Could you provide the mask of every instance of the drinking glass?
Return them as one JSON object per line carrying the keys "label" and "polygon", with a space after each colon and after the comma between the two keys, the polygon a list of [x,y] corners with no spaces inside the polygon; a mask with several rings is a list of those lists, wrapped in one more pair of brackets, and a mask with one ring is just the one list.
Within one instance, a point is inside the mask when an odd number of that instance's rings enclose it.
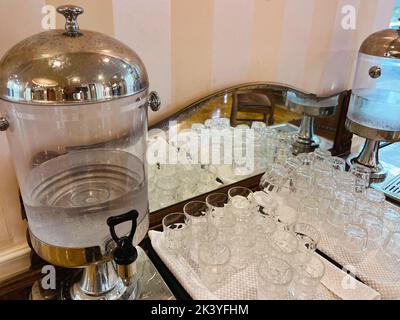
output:
{"label": "drinking glass", "polygon": [[292,267],[284,260],[272,257],[267,257],[262,260],[258,266],[257,271],[257,300],[282,300],[287,299],[288,295],[288,291],[289,285],[293,278],[293,274]]}
{"label": "drinking glass", "polygon": [[289,203],[293,208],[297,209],[299,203],[309,195],[312,189],[312,185],[313,179],[312,171],[306,167],[302,166],[295,172],[292,178],[292,184],[290,187],[290,194]]}
{"label": "drinking glass", "polygon": [[267,128],[267,127],[266,123],[258,121],[256,121],[252,123],[251,128],[252,129],[259,132],[264,132]]}
{"label": "drinking glass", "polygon": [[200,278],[208,288],[212,291],[219,289],[224,283],[230,271],[229,264],[231,257],[231,253],[229,247],[224,244],[219,242],[213,243],[204,243],[199,246],[198,258]]}
{"label": "drinking glass", "polygon": [[179,185],[179,180],[174,177],[172,178],[159,173],[157,177],[156,184],[156,198],[158,198],[159,205],[162,207],[166,207],[177,202],[177,196]]}
{"label": "drinking glass", "polygon": [[299,241],[299,250],[304,251],[310,252],[314,252],[317,248],[317,246],[320,240],[321,236],[319,232],[316,228],[311,225],[303,223],[297,223],[293,225],[292,230],[298,239]]}
{"label": "drinking glass", "polygon": [[331,152],[327,150],[324,150],[320,148],[317,148],[314,152],[314,163],[316,163],[318,167],[318,162],[324,162],[329,160],[330,157],[331,159]]}
{"label": "drinking glass", "polygon": [[331,157],[331,153],[328,151],[320,149],[316,149],[314,152],[314,157],[312,166],[315,172],[315,174],[318,178],[321,175],[331,175],[332,169],[329,160]]}
{"label": "drinking glass", "polygon": [[259,211],[271,217],[275,217],[276,215],[277,210],[278,206],[278,202],[274,199],[268,194],[262,191],[260,191],[254,193],[254,199],[257,204],[259,207]]}
{"label": "drinking glass", "polygon": [[371,209],[370,203],[363,198],[358,198],[356,201],[356,205],[355,212],[352,219],[352,222],[357,224],[361,224],[364,216],[367,215],[372,214]]}
{"label": "drinking glass", "polygon": [[315,166],[315,164],[314,163],[313,170],[313,181],[314,183],[319,180],[326,178],[332,177],[333,175],[333,170],[329,162],[328,161],[324,161],[319,163],[319,166]]}
{"label": "drinking glass", "polygon": [[328,162],[330,165],[334,173],[338,172],[336,171],[344,172],[346,169],[346,161],[343,159],[339,157],[330,157],[328,160]]}
{"label": "drinking glass", "polygon": [[270,235],[274,233],[277,229],[277,224],[274,219],[260,212],[256,214],[255,222],[256,226],[256,235],[254,251],[254,257],[257,262],[264,257],[270,254],[270,248],[269,243]]}
{"label": "drinking glass", "polygon": [[302,161],[297,157],[291,156],[287,158],[285,163],[285,167],[288,168],[289,172],[290,176],[291,175],[298,170],[297,169],[303,165]]}
{"label": "drinking glass", "polygon": [[365,227],[359,225],[347,224],[344,228],[342,234],[339,238],[338,243],[338,250],[339,254],[346,263],[353,264],[361,263],[365,259],[367,251],[368,239],[368,232]]}
{"label": "drinking glass", "polygon": [[384,268],[395,273],[397,278],[400,277],[400,232],[394,232],[389,234],[384,242],[383,246],[377,255],[377,259],[381,264]]}
{"label": "drinking glass", "polygon": [[302,153],[297,156],[297,160],[298,158],[300,162],[301,160],[302,165],[312,167],[312,165],[314,161],[314,153]]}
{"label": "drinking glass", "polygon": [[382,214],[384,225],[385,230],[384,231],[384,236],[387,236],[389,233],[394,232],[400,232],[400,209],[398,209],[392,206],[388,205],[382,208]]}
{"label": "drinking glass", "polygon": [[242,130],[248,130],[250,129],[249,125],[245,124],[240,124],[236,126],[235,129]]}
{"label": "drinking glass", "polygon": [[358,193],[363,193],[369,186],[370,181],[371,169],[365,166],[356,163],[351,165],[349,173],[350,172],[356,179],[355,188],[355,192]]}
{"label": "drinking glass", "polygon": [[185,249],[188,236],[189,222],[187,217],[182,213],[173,213],[164,217],[162,221],[163,229],[163,245],[166,250],[173,254],[181,254]]}
{"label": "drinking glass", "polygon": [[278,131],[276,140],[277,142],[276,152],[275,163],[278,164],[284,165],[288,156],[292,154],[291,145],[292,147],[293,137],[293,133],[288,132],[284,131]]}
{"label": "drinking glass", "polygon": [[378,217],[374,215],[370,214],[365,214],[362,218],[362,226],[367,230],[368,236],[367,248],[370,250],[373,250],[378,248],[381,247],[383,239],[383,220]]}
{"label": "drinking glass", "polygon": [[187,240],[186,251],[188,258],[197,263],[198,261],[198,256],[199,248],[202,244],[213,243],[217,241],[219,233],[217,228],[212,224],[205,222],[192,223],[193,220],[189,218],[190,226],[188,230],[190,235]]}
{"label": "drinking glass", "polygon": [[203,133],[201,132],[206,129],[206,126],[202,123],[193,123],[191,127],[192,131],[196,132],[195,133],[199,135]]}
{"label": "drinking glass", "polygon": [[243,187],[234,187],[228,190],[228,195],[230,202],[234,197],[238,196],[241,196],[249,200],[249,201],[253,201],[253,193],[250,189]]}
{"label": "drinking glass", "polygon": [[291,156],[286,159],[285,167],[288,169],[289,177],[289,185],[292,186],[293,184],[293,178],[295,174],[295,173],[303,164],[297,157]]}
{"label": "drinking glass", "polygon": [[316,197],[319,204],[320,209],[322,213],[326,213],[332,200],[334,199],[334,195],[337,190],[336,186],[336,182],[334,178],[330,176],[328,177],[322,177],[322,178],[315,181],[313,185],[313,196],[315,199]]}
{"label": "drinking glass", "polygon": [[298,250],[299,244],[297,237],[291,232],[284,230],[278,230],[271,235],[269,244],[270,244],[271,253],[270,254],[275,257],[286,260],[290,263]]}
{"label": "drinking glass", "polygon": [[365,200],[370,204],[372,213],[377,216],[380,216],[382,207],[384,206],[386,198],[384,193],[380,191],[370,188],[368,188],[365,192]]}
{"label": "drinking glass", "polygon": [[178,175],[180,183],[179,190],[180,199],[183,200],[189,199],[198,194],[197,188],[199,181],[201,166],[194,165],[185,165],[180,167],[179,175]]}
{"label": "drinking glass", "polygon": [[258,212],[255,216],[255,223],[257,230],[257,232],[263,236],[268,236],[275,232],[277,228],[277,224],[275,220],[271,217],[260,212]]}
{"label": "drinking glass", "polygon": [[344,226],[352,221],[354,214],[355,210],[356,200],[353,195],[346,192],[336,192],[334,199],[331,204],[328,210],[327,216],[327,220],[329,228],[327,231],[334,236],[342,231]]}
{"label": "drinking glass", "polygon": [[230,119],[228,118],[219,118],[219,124],[220,128],[224,129],[228,129],[231,128]]}
{"label": "drinking glass", "polygon": [[232,168],[235,176],[245,176],[250,174],[254,171],[255,165],[254,161],[251,165],[251,162],[246,155],[246,147],[238,147],[234,146],[233,149],[233,155],[234,153]]}
{"label": "drinking glass", "polygon": [[335,173],[334,178],[335,178],[337,191],[351,193],[353,193],[355,189],[356,179],[353,175],[348,172],[342,172],[340,171]]}
{"label": "drinking glass", "polygon": [[185,205],[183,209],[184,213],[188,218],[190,220],[192,225],[194,225],[198,223],[207,223],[208,221],[207,212],[208,214],[208,207],[206,202],[196,201],[190,201]]}
{"label": "drinking glass", "polygon": [[321,281],[325,273],[325,266],[322,260],[315,255],[315,254],[303,252],[300,252],[295,255],[294,259],[293,268],[293,280],[290,286],[289,291],[291,298],[298,300],[312,300],[314,299]]}
{"label": "drinking glass", "polygon": [[255,243],[255,238],[247,235],[238,234],[240,235],[233,235],[229,244],[228,244],[230,248],[231,252],[231,265],[234,269],[238,270],[242,270],[249,266],[253,261],[253,255]]}
{"label": "drinking glass", "polygon": [[233,215],[229,213],[227,206],[229,200],[227,195],[222,193],[215,193],[208,196],[207,195],[206,202],[209,208],[208,218],[209,216],[209,222],[214,224],[219,231],[219,237],[224,243],[228,242],[234,231],[234,228],[236,223],[236,219]]}
{"label": "drinking glass", "polygon": [[236,218],[235,233],[240,234],[245,234],[249,233],[252,225],[252,220],[256,211],[254,203],[245,197],[240,195],[236,195],[230,199],[229,205],[229,209],[232,215]]}
{"label": "drinking glass", "polygon": [[220,119],[218,118],[210,118],[212,119],[207,119],[204,123],[205,127],[208,129],[219,129],[220,127]]}
{"label": "drinking glass", "polygon": [[278,164],[273,164],[271,168],[267,170],[263,177],[261,179],[260,187],[266,192],[273,192],[277,193],[281,191],[284,187],[288,181],[290,176],[289,171],[287,168],[282,165]]}
{"label": "drinking glass", "polygon": [[317,199],[310,197],[307,198],[303,200],[305,201],[301,201],[298,207],[298,210],[299,220],[317,225],[317,224],[321,223],[323,217],[322,216]]}
{"label": "drinking glass", "polygon": [[275,216],[275,218],[279,223],[285,230],[289,230],[291,226],[297,222],[299,218],[299,214],[297,210],[292,207],[283,205],[279,207]]}
{"label": "drinking glass", "polygon": [[267,128],[267,129],[264,133],[265,146],[266,158],[266,162],[267,164],[272,166],[274,163],[276,158],[277,142],[277,135],[275,130],[272,130]]}

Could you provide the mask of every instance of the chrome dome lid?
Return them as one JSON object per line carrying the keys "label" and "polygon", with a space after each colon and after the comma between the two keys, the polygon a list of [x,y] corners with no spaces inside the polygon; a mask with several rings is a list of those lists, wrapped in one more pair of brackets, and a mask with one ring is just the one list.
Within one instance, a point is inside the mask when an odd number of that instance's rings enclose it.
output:
{"label": "chrome dome lid", "polygon": [[66,20],[65,30],[54,30],[41,33],[25,39],[10,49],[0,61],[0,98],[12,102],[29,104],[50,105],[58,105],[96,103],[124,97],[132,96],[141,93],[145,97],[149,86],[147,73],[144,64],[134,51],[119,41],[101,33],[79,29],[77,18],[83,12],[83,8],[68,5],[59,7],[57,11],[65,16]]}
{"label": "chrome dome lid", "polygon": [[387,29],[375,33],[369,36],[361,45],[360,52],[366,54],[373,56],[388,58],[399,59],[400,57],[400,29]]}

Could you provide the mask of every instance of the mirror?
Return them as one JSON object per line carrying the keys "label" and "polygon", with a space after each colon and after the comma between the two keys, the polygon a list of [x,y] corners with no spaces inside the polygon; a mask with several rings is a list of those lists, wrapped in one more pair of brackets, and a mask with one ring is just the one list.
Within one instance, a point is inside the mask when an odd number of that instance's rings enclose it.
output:
{"label": "mirror", "polygon": [[192,103],[180,111],[151,127],[148,136],[148,160],[150,213],[210,192],[253,176],[262,174],[271,163],[282,162],[294,153],[310,152],[318,147],[331,150],[336,154],[334,147],[337,143],[335,135],[345,104],[343,93],[327,97],[319,97],[287,85],[266,82],[239,85],[221,90]]}

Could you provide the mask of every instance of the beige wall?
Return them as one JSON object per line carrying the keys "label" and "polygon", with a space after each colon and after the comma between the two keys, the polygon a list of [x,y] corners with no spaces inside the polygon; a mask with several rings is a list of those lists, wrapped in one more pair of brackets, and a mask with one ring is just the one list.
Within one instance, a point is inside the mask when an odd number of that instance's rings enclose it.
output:
{"label": "beige wall", "polygon": [[[84,7],[86,12],[80,19],[80,27],[106,33],[123,41],[136,50],[144,61],[148,69],[152,89],[160,92],[163,102],[161,111],[150,114],[150,121],[154,122],[174,112],[192,100],[214,90],[242,82],[259,81],[274,81],[287,83],[318,94],[327,94],[351,88],[354,65],[360,43],[368,34],[388,26],[394,0],[222,0],[75,0],[71,2]],[[342,6],[351,4],[357,9],[357,30],[345,30],[340,26],[343,18]],[[44,0],[48,4],[56,6],[66,2],[62,0]],[[63,18],[58,15],[56,27],[63,27]]]}
{"label": "beige wall", "polygon": [[[5,133],[0,132],[0,225],[0,231],[2,234],[0,237],[0,265],[2,260],[1,249],[25,241],[26,235],[26,226],[21,217],[18,188],[13,168]],[[0,34],[0,54],[1,56],[12,46],[17,42],[31,35],[41,31],[41,11],[44,1],[39,1],[13,0],[11,5],[11,1],[0,1],[0,29],[3,30]],[[0,103],[0,113],[1,111],[1,101]]]}
{"label": "beige wall", "polygon": [[[160,91],[163,102],[162,111],[149,115],[153,121],[172,113],[190,101],[213,90],[235,83],[253,81],[278,81],[290,84],[312,92],[323,94],[350,88],[356,54],[361,42],[368,34],[388,26],[394,0],[75,0],[71,3],[84,6],[86,13],[79,19],[81,28],[100,31],[122,40],[136,50],[145,62],[150,75],[151,89]],[[41,30],[41,9],[44,4],[57,5],[67,2],[62,0],[0,0],[0,54],[20,40]],[[0,133],[0,171],[2,179],[0,186],[0,223],[7,224],[10,237],[16,239],[24,237],[23,228],[19,218],[18,192],[4,133]],[[349,3],[357,8],[357,30],[343,30],[340,23],[343,16],[340,8]],[[57,22],[58,27],[63,27],[63,17],[58,17]]]}

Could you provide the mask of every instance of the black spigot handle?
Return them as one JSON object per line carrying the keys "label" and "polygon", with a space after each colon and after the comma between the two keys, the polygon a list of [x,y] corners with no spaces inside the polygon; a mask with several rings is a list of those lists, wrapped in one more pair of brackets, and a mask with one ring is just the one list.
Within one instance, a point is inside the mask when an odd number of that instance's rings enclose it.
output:
{"label": "black spigot handle", "polygon": [[[112,239],[116,242],[117,246],[113,253],[114,257],[114,261],[119,265],[128,265],[134,262],[137,258],[137,252],[136,248],[132,244],[134,236],[137,226],[137,219],[139,215],[135,209],[127,213],[117,216],[109,217],[107,220],[107,225],[109,226]],[[129,235],[120,237],[116,233],[115,228],[117,225],[131,221],[132,225]]]}

